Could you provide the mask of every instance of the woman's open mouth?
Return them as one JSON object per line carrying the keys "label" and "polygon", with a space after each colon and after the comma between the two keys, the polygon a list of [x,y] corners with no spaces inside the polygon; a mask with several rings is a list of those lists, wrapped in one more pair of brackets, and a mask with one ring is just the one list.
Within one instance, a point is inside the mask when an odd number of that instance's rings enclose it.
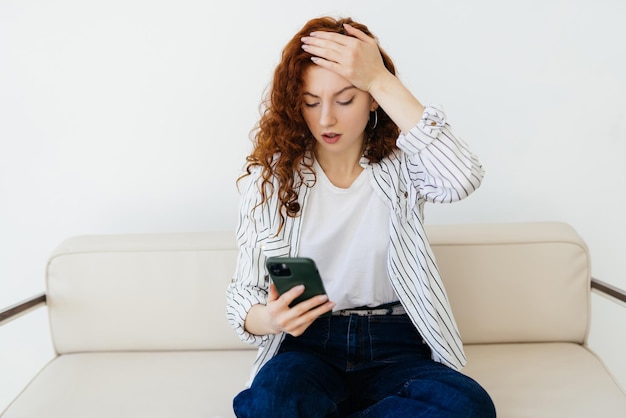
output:
{"label": "woman's open mouth", "polygon": [[333,133],[323,133],[322,136],[323,141],[329,144],[333,144],[339,141],[339,140],[342,136],[341,134]]}

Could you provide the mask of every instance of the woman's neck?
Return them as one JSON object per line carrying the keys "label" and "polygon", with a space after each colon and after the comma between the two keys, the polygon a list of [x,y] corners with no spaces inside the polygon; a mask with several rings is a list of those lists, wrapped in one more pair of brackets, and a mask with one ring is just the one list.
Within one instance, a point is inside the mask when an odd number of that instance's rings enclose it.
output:
{"label": "woman's neck", "polygon": [[363,170],[363,168],[360,164],[361,154],[348,156],[322,153],[315,152],[315,158],[332,184],[340,188],[349,188]]}

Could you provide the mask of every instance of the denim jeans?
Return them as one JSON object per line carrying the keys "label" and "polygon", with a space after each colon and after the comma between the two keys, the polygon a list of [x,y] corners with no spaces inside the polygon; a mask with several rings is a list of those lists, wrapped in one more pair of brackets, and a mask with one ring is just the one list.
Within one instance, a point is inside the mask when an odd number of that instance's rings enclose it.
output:
{"label": "denim jeans", "polygon": [[250,387],[235,397],[233,404],[237,417],[307,418],[320,417],[378,418],[441,417],[495,417],[495,408],[490,397],[478,383],[463,374],[432,360],[430,350],[412,324],[407,315],[367,316],[350,315],[326,317],[317,320],[299,337],[286,336],[277,355],[267,362],[256,375]]}

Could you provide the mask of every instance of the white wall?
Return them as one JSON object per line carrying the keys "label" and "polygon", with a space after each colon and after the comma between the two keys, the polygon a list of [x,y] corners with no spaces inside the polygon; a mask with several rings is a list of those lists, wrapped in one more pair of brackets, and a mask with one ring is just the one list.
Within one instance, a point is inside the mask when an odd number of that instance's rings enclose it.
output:
{"label": "white wall", "polygon": [[[473,145],[488,171],[483,187],[465,202],[427,209],[427,221],[434,223],[557,220],[570,222],[586,240],[593,255],[595,276],[626,289],[626,268],[623,262],[626,171],[623,163],[626,135],[626,3],[620,0],[434,1],[351,1],[319,0],[314,2],[233,0],[223,2],[146,0],[74,1],[1,0],[0,5],[0,307],[44,290],[43,271],[47,255],[62,239],[75,234],[97,233],[206,230],[235,227],[238,195],[234,184],[250,146],[248,135],[258,116],[258,104],[284,44],[307,19],[323,14],[350,15],[367,24],[396,62],[400,76],[423,102],[443,103],[456,130]],[[0,331],[0,406],[18,390],[24,378],[13,365],[21,359],[26,349]],[[41,343],[40,359],[49,355],[49,347]]]}

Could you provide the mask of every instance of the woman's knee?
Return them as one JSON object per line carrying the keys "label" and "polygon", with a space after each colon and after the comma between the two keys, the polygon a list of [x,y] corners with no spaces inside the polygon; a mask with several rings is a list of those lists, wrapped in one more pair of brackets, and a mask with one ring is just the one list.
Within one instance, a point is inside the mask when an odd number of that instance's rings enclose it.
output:
{"label": "woman's knee", "polygon": [[434,407],[442,411],[441,416],[472,418],[490,418],[496,416],[495,406],[489,394],[480,384],[471,378],[459,372],[449,370],[441,375],[425,379],[417,379],[410,382],[405,386],[404,395],[413,398],[428,402]]}
{"label": "woman's knee", "polygon": [[311,364],[314,360],[306,358],[299,353],[283,353],[268,362],[256,375],[250,387],[236,396],[233,402],[233,406],[237,417],[321,417],[332,416],[336,408],[327,386],[328,378],[324,376],[323,367],[316,367]]}
{"label": "woman's knee", "polygon": [[[496,416],[495,406],[491,397],[485,389],[476,381],[466,376],[463,376],[466,378],[464,386],[460,389],[467,399],[463,402],[467,408],[465,417],[490,418],[495,418]],[[467,411],[471,411],[471,413],[467,415]]]}

